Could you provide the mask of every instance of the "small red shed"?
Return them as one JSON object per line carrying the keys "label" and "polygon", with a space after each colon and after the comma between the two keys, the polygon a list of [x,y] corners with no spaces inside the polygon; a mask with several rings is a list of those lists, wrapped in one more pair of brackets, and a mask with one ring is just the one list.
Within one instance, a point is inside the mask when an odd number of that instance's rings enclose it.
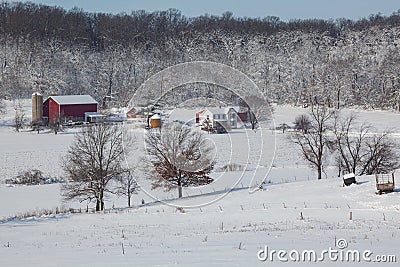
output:
{"label": "small red shed", "polygon": [[207,110],[203,109],[201,110],[200,111],[196,113],[196,118],[195,122],[198,123],[200,123],[200,116]]}
{"label": "small red shed", "polygon": [[50,96],[44,101],[43,106],[43,117],[47,117],[49,122],[54,121],[60,119],[64,120],[83,121],[85,118],[85,112],[97,112],[98,102],[89,95],[67,95],[63,96]]}
{"label": "small red shed", "polygon": [[133,107],[126,113],[126,117],[129,118],[136,118],[137,116],[137,109]]}
{"label": "small red shed", "polygon": [[250,112],[246,111],[242,111],[244,112],[239,112],[237,113],[239,118],[243,123],[247,123],[248,121],[248,116],[249,118],[248,113]]}

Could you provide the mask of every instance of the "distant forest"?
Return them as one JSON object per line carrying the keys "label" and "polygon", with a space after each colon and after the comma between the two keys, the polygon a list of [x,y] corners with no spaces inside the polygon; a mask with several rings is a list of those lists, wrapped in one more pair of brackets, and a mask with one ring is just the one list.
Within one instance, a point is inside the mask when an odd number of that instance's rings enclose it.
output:
{"label": "distant forest", "polygon": [[282,21],[277,17],[253,18],[239,18],[228,12],[218,16],[207,15],[191,18],[183,16],[179,10],[172,9],[150,13],[142,10],[119,14],[89,13],[77,8],[67,11],[61,8],[30,3],[2,2],[0,8],[0,98],[26,98],[35,90],[47,95],[60,94],[91,94],[99,101],[111,92],[118,101],[125,104],[144,80],[166,67],[179,63],[197,60],[207,60],[227,64],[247,74],[273,102],[280,104],[303,105],[318,98],[334,106],[356,106],[400,110],[400,9],[390,16],[374,15],[355,21],[347,19],[327,20],[318,19]]}

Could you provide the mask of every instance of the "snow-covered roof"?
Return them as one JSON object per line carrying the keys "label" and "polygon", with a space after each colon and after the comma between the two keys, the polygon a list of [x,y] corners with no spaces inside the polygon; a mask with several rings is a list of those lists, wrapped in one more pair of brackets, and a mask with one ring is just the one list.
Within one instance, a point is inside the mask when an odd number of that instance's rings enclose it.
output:
{"label": "snow-covered roof", "polygon": [[60,105],[64,105],[81,104],[97,104],[99,103],[95,100],[89,95],[66,95],[62,96],[52,96],[48,97],[51,98],[55,101]]}
{"label": "snow-covered roof", "polygon": [[99,116],[97,115],[101,116],[99,115],[104,116],[106,115],[96,112],[85,112],[84,114],[87,116]]}
{"label": "snow-covered roof", "polygon": [[346,174],[342,177],[345,179],[347,179],[355,177],[355,174],[353,173],[348,173],[350,174]]}
{"label": "snow-covered roof", "polygon": [[213,114],[226,114],[231,110],[229,109],[234,109],[232,110],[236,111],[234,108],[230,107],[220,108],[217,107],[213,108],[207,108],[207,110],[211,112]]}
{"label": "snow-covered roof", "polygon": [[197,114],[201,115],[202,114],[207,110],[205,109],[204,109],[200,110],[200,111],[195,114]]}

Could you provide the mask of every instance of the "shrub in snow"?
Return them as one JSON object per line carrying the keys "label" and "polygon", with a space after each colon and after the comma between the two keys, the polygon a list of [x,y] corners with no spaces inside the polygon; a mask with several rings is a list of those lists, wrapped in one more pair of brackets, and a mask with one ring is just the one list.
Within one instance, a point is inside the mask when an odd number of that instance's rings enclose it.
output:
{"label": "shrub in snow", "polygon": [[181,213],[185,213],[185,210],[181,207],[177,207],[176,210],[177,211]]}
{"label": "shrub in snow", "polygon": [[0,115],[2,115],[6,113],[6,105],[4,100],[0,99]]}
{"label": "shrub in snow", "polygon": [[66,182],[61,178],[49,177],[45,177],[41,171],[36,169],[32,169],[24,172],[22,172],[15,177],[10,179],[8,179],[4,182],[7,184],[31,185],[50,184],[57,183],[61,183]]}
{"label": "shrub in snow", "polygon": [[244,170],[244,166],[240,164],[232,163],[228,164],[227,164],[220,168],[219,171],[224,172],[241,171],[242,171]]}

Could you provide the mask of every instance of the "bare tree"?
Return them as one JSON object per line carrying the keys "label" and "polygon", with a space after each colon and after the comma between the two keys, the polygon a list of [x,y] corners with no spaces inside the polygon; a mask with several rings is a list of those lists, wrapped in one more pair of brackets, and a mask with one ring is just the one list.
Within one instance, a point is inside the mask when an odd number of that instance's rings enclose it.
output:
{"label": "bare tree", "polygon": [[208,174],[213,170],[215,163],[213,159],[213,150],[209,143],[205,137],[204,133],[181,124],[175,123],[171,123],[163,127],[160,132],[156,131],[149,131],[145,140],[146,143],[147,161],[150,168],[148,171],[149,178],[154,180],[152,185],[153,189],[160,187],[164,187],[168,191],[174,188],[178,188],[178,192],[179,198],[182,197],[182,187],[197,186],[208,184],[214,180]]}
{"label": "bare tree", "polygon": [[356,173],[356,171],[362,164],[362,159],[364,156],[365,151],[363,151],[363,147],[366,139],[371,127],[365,123],[361,124],[357,131],[354,126],[356,118],[353,114],[341,120],[338,115],[335,119],[334,128],[333,128],[336,140],[335,141],[335,147],[338,152],[338,158],[337,162],[339,165],[339,169],[348,173]]}
{"label": "bare tree", "polygon": [[55,118],[51,121],[49,122],[48,126],[53,133],[54,131],[54,134],[58,134],[58,132],[62,130],[61,123],[60,124],[60,119],[57,117]]}
{"label": "bare tree", "polygon": [[138,190],[138,185],[134,176],[131,171],[127,171],[116,178],[117,185],[113,191],[119,196],[125,196],[127,197],[127,201],[128,207],[131,207],[131,199],[132,195],[137,194]]}
{"label": "bare tree", "polygon": [[331,121],[334,116],[334,112],[333,112],[324,105],[312,105],[310,111],[310,129],[305,132],[301,131],[294,134],[292,139],[294,143],[298,145],[301,151],[303,158],[310,163],[311,167],[317,170],[318,175],[318,179],[321,179],[324,165],[324,160],[327,151],[332,142],[328,137],[328,132],[331,127]]}
{"label": "bare tree", "polygon": [[355,115],[351,115],[342,119],[338,117],[335,120],[334,129],[335,139],[335,148],[338,153],[338,159],[337,161],[339,169],[343,170],[348,173],[354,173],[358,175],[372,174],[386,172],[396,169],[399,165],[397,161],[397,147],[394,142],[390,137],[390,131],[385,131],[382,133],[376,133],[373,129],[373,127],[365,122],[356,127],[357,121]]}
{"label": "bare tree", "polygon": [[366,156],[363,160],[363,167],[359,173],[361,175],[365,174],[368,175],[374,174],[385,173],[392,171],[400,167],[398,160],[399,153],[398,151],[398,147],[394,141],[390,137],[390,131],[386,131],[379,134],[375,134],[367,140],[366,145]]}
{"label": "bare tree", "polygon": [[242,101],[241,105],[248,109],[248,118],[252,129],[255,130],[259,124],[260,122],[267,121],[271,118],[271,114],[272,110],[268,102],[264,99],[253,95],[246,98],[246,102]]}
{"label": "bare tree", "polygon": [[306,134],[309,128],[310,130],[311,126],[311,122],[309,116],[306,114],[300,114],[302,115],[298,115],[295,119],[294,124],[295,129],[302,132],[304,134]]}
{"label": "bare tree", "polygon": [[22,105],[18,100],[18,103],[16,104],[14,104],[15,115],[14,118],[14,126],[16,131],[19,132],[20,129],[24,127],[25,123],[25,113],[23,109],[22,110]]}
{"label": "bare tree", "polygon": [[69,178],[69,182],[63,188],[63,195],[66,200],[77,199],[81,201],[90,201],[95,200],[96,204],[96,211],[104,210],[104,193],[111,192],[109,184],[110,181],[117,178],[126,173],[126,169],[123,165],[123,147],[122,138],[123,134],[120,126],[103,123],[99,124],[91,124],[85,127],[81,133],[77,134],[63,161],[63,168]]}

